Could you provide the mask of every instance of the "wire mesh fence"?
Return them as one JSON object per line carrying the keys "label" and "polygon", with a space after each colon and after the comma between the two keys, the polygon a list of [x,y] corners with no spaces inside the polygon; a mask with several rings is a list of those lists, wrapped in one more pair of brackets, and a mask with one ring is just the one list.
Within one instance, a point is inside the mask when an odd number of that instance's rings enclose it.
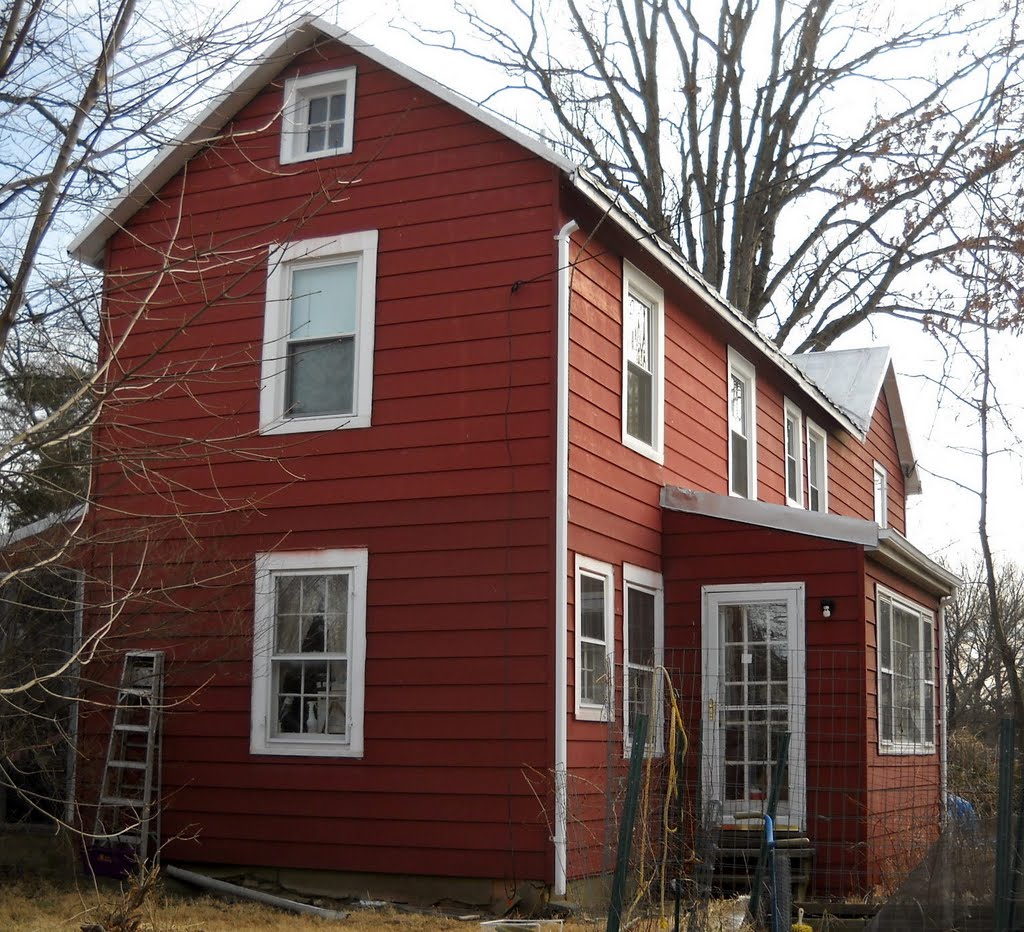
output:
{"label": "wire mesh fence", "polygon": [[[748,817],[770,811],[777,828],[794,906],[788,918],[796,923],[798,907],[820,924],[821,916],[869,918],[877,929],[960,929],[992,912],[997,847],[1011,844],[995,827],[996,752],[971,736],[954,735],[945,758],[939,685],[921,669],[924,653],[896,669],[893,689],[882,690],[874,652],[816,650],[798,653],[768,644],[764,649],[671,651],[655,677],[630,678],[630,668],[616,668],[604,723],[571,730],[567,798],[567,869],[575,891],[593,901],[608,902],[622,817],[631,792],[637,796],[623,928],[738,929],[750,904],[735,899],[766,883],[762,822]],[[637,717],[649,713],[652,723],[637,786],[628,785],[628,759]],[[907,918],[916,909],[917,925]]]}

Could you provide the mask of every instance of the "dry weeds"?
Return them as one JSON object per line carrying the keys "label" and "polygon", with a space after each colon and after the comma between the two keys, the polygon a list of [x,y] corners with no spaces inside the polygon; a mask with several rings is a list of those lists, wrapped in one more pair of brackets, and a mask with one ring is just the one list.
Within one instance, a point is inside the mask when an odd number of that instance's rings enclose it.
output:
{"label": "dry weeds", "polygon": [[[479,932],[479,921],[450,919],[438,914],[409,913],[392,908],[375,909],[343,908],[349,915],[345,921],[329,922],[318,918],[299,916],[253,903],[233,903],[205,896],[187,898],[158,891],[146,897],[139,907],[138,932],[317,932],[335,928],[345,932]],[[62,889],[41,882],[20,881],[0,886],[0,929],[4,932],[79,932],[84,926],[103,929],[122,901],[117,885],[102,883],[99,888]],[[603,920],[570,920],[565,923],[565,932],[594,932],[605,927]]]}

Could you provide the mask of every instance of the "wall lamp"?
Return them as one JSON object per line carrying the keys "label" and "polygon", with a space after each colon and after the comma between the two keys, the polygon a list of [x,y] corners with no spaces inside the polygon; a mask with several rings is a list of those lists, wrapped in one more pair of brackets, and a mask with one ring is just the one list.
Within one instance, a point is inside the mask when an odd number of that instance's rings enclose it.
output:
{"label": "wall lamp", "polygon": [[825,598],[827,599],[822,599],[820,604],[822,616],[827,619],[831,617],[835,609],[835,601],[832,599]]}

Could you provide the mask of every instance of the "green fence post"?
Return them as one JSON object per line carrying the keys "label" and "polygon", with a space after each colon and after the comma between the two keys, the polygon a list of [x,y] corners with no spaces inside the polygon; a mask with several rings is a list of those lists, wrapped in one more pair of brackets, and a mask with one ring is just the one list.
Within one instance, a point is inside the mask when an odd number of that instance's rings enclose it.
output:
{"label": "green fence post", "polygon": [[620,827],[616,863],[607,924],[607,932],[620,932],[622,904],[624,896],[636,811],[637,800],[640,787],[642,767],[646,745],[648,717],[638,713],[633,731],[629,773],[626,798]]}

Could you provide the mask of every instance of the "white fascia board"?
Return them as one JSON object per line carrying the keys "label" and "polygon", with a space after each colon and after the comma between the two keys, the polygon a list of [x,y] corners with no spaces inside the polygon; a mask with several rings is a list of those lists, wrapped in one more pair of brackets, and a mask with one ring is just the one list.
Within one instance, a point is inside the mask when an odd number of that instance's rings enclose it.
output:
{"label": "white fascia board", "polygon": [[941,597],[951,596],[963,583],[962,579],[923,553],[901,534],[889,527],[879,530],[877,547],[869,548],[873,559],[894,570],[903,577],[916,583],[932,593]]}
{"label": "white fascia board", "polygon": [[791,363],[785,354],[763,336],[753,323],[731,304],[695,270],[690,267],[674,250],[651,229],[616,205],[614,198],[584,170],[578,169],[570,175],[570,180],[577,191],[619,226],[671,276],[703,300],[727,326],[781,370],[848,432],[863,442],[867,435],[826,395]]}
{"label": "white fascia board", "polygon": [[691,490],[673,486],[664,486],[661,491],[660,503],[663,508],[787,532],[874,548],[878,546],[879,530],[874,522],[850,517],[823,513],[741,498]]}
{"label": "white fascia board", "polygon": [[305,15],[297,20],[282,37],[269,46],[257,62],[246,69],[192,122],[170,143],[162,147],[149,163],[101,213],[96,214],[68,248],[70,255],[84,263],[101,269],[106,242],[202,148],[214,140],[225,124],[259,93],[295,56],[321,39],[336,40],[455,107],[568,174],[576,170],[576,165],[536,139],[509,124],[492,112],[386,54],[343,29],[312,15]]}
{"label": "white fascia board", "polygon": [[922,484],[911,442],[909,431],[902,403],[895,371],[890,362],[882,386],[888,404],[898,456],[905,481],[905,494],[922,494]]}

